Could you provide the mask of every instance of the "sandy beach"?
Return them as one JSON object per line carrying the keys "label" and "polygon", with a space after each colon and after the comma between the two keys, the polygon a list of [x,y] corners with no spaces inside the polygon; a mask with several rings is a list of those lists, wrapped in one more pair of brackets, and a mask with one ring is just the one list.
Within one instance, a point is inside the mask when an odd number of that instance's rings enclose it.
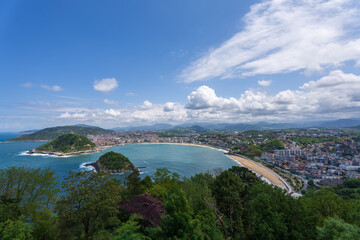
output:
{"label": "sandy beach", "polygon": [[135,144],[164,144],[179,145],[183,145],[192,146],[203,147],[210,148],[223,151],[226,152],[227,152],[227,151],[220,148],[217,148],[213,146],[199,144],[187,143],[181,143],[165,142],[143,142],[139,143],[132,143]]}
{"label": "sandy beach", "polygon": [[234,155],[227,155],[245,167],[262,176],[267,179],[273,184],[281,187],[286,189],[286,187],[284,183],[280,180],[278,176],[271,171],[257,163],[253,161]]}

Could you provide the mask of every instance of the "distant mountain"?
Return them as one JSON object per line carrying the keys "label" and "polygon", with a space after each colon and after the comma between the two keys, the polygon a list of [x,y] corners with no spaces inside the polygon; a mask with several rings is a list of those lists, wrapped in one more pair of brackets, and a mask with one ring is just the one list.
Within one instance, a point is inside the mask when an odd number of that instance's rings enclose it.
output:
{"label": "distant mountain", "polygon": [[355,129],[360,130],[360,125],[358,126],[350,127],[353,129]]}
{"label": "distant mountain", "polygon": [[255,130],[264,130],[265,128],[261,126],[253,124],[250,124],[240,123],[238,124],[230,124],[221,128],[220,128],[216,130],[229,131],[238,131]]}
{"label": "distant mountain", "polygon": [[129,127],[122,127],[114,128],[111,130],[118,131],[151,131],[166,130],[170,129],[174,127],[173,125],[162,123],[158,123],[160,124],[155,124],[147,126],[143,126]]}
{"label": "distant mountain", "polygon": [[330,128],[341,128],[352,127],[359,126],[360,124],[360,119],[340,119],[332,121],[328,121],[318,124],[317,123],[317,127]]}
{"label": "distant mountain", "polygon": [[181,136],[185,134],[197,133],[201,133],[210,132],[214,130],[207,129],[202,127],[198,125],[192,125],[194,126],[186,127],[175,127],[166,131],[167,132],[162,133],[161,136],[166,137],[177,136]]}
{"label": "distant mountain", "polygon": [[96,126],[93,126],[85,124],[77,124],[75,125],[70,125],[73,126],[85,127],[92,128],[100,128]]}
{"label": "distant mountain", "polygon": [[209,130],[205,128],[198,125],[192,125],[194,126],[186,127],[176,127],[171,129],[170,131],[176,131],[186,133],[203,133],[208,131]]}
{"label": "distant mountain", "polygon": [[15,141],[27,141],[48,140],[53,140],[60,136],[65,134],[72,133],[78,134],[84,136],[88,135],[107,134],[109,134],[115,132],[111,130],[106,130],[98,127],[94,127],[72,126],[59,126],[57,127],[45,128],[34,133],[22,135],[13,139],[9,139],[8,142]]}

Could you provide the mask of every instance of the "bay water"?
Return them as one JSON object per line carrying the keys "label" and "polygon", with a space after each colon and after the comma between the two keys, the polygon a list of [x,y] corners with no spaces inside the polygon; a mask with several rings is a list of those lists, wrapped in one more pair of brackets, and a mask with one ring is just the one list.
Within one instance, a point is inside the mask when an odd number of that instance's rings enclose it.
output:
{"label": "bay water", "polygon": [[204,172],[218,168],[227,169],[238,164],[225,155],[224,152],[216,149],[194,146],[167,144],[135,144],[115,146],[108,149],[102,152],[80,155],[76,155],[64,157],[60,157],[44,155],[27,155],[26,152],[39,146],[46,142],[14,142],[8,143],[3,141],[18,136],[12,133],[0,133],[0,167],[1,169],[13,166],[21,166],[31,168],[52,168],[60,181],[67,177],[70,170],[76,172],[78,171],[91,170],[91,167],[85,167],[84,164],[94,162],[99,159],[100,156],[109,151],[119,152],[128,157],[136,167],[142,167],[141,177],[154,174],[157,168],[168,168],[171,172],[175,172],[184,177],[189,177],[201,172]]}

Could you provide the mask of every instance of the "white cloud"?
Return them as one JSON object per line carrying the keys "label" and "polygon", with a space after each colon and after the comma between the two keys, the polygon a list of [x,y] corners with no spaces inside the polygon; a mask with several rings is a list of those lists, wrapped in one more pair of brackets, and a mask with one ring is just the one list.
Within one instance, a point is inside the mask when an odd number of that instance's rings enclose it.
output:
{"label": "white cloud", "polygon": [[226,98],[217,95],[214,89],[204,85],[191,92],[187,99],[187,104],[182,104],[174,102],[167,102],[163,104],[154,104],[147,100],[140,105],[124,107],[104,109],[70,108],[52,109],[52,111],[62,113],[57,118],[64,119],[74,120],[74,124],[79,119],[90,122],[101,124],[107,123],[113,126],[148,124],[160,122],[178,123],[202,121],[211,122],[235,122],[258,121],[286,121],[312,119],[310,120],[329,118],[340,118],[357,117],[360,113],[360,76],[346,73],[336,70],[317,80],[307,82],[297,89],[293,90],[288,89],[274,94],[268,94],[268,92],[249,89],[238,96]]}
{"label": "white cloud", "polygon": [[58,118],[63,119],[83,119],[87,118],[92,115],[86,112],[76,112],[72,113],[66,112],[64,113],[63,113],[59,116],[58,117]]}
{"label": "white cloud", "polygon": [[330,72],[330,74],[316,81],[311,81],[306,83],[297,90],[287,90],[279,92],[274,95],[269,95],[265,92],[250,90],[245,91],[238,99],[218,97],[213,89],[206,86],[202,86],[188,96],[188,103],[186,107],[191,110],[202,110],[203,113],[212,114],[226,116],[244,116],[248,119],[255,119],[260,116],[270,116],[282,119],[306,118],[330,116],[340,118],[349,111],[353,117],[360,113],[360,76],[344,73],[339,70]]}
{"label": "white cloud", "polygon": [[110,105],[119,105],[120,103],[116,101],[107,99],[104,99],[103,102]]}
{"label": "white cloud", "polygon": [[59,86],[57,85],[50,86],[48,85],[41,85],[41,88],[57,92],[60,91],[64,90]]}
{"label": "white cloud", "polygon": [[21,86],[27,88],[29,88],[33,86],[31,82],[27,82],[20,85]]}
{"label": "white cloud", "polygon": [[178,110],[184,107],[180,104],[172,102],[167,102],[164,106],[163,110],[165,111],[163,112],[170,112]]}
{"label": "white cloud", "polygon": [[265,87],[271,85],[272,81],[270,80],[259,80],[258,83],[260,86],[264,86]]}
{"label": "white cloud", "polygon": [[146,100],[142,103],[144,104],[140,107],[145,110],[153,108],[153,105],[150,101]]}
{"label": "white cloud", "polygon": [[108,92],[118,87],[118,83],[115,78],[107,78],[100,80],[96,80],[94,83],[94,89],[98,91],[104,92]]}
{"label": "white cloud", "polygon": [[121,111],[119,111],[112,109],[106,109],[105,112],[105,114],[111,115],[112,116],[116,116],[114,117],[121,115]]}
{"label": "white cloud", "polygon": [[200,87],[197,90],[192,92],[188,97],[188,103],[186,107],[189,109],[201,109],[213,107],[219,108],[230,107],[235,107],[238,103],[236,99],[234,98],[230,98],[228,99],[220,97],[217,97],[214,90],[213,89],[205,85]]}
{"label": "white cloud", "polygon": [[240,77],[259,74],[276,74],[303,70],[308,73],[326,68],[338,67],[345,62],[351,60],[360,63],[360,6],[357,0],[267,0],[252,6],[250,11],[244,18],[245,25],[242,31],[238,33],[218,47],[210,50],[201,58],[191,63],[189,67],[184,69],[180,77],[186,82],[190,82],[210,79],[215,77],[226,78]]}

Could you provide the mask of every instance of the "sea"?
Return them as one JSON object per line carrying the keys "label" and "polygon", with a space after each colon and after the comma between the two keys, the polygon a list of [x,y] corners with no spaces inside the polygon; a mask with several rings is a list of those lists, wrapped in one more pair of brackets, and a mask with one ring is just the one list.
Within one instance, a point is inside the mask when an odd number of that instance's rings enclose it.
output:
{"label": "sea", "polygon": [[176,172],[182,177],[190,177],[198,173],[209,171],[219,168],[225,170],[233,166],[238,165],[235,161],[226,156],[222,150],[211,148],[195,146],[167,144],[135,144],[114,146],[104,151],[95,153],[62,157],[43,155],[30,155],[26,154],[27,151],[35,148],[45,143],[40,141],[28,142],[13,142],[7,143],[6,140],[16,137],[19,134],[11,133],[0,133],[0,169],[7,168],[13,166],[19,166],[29,168],[39,168],[44,169],[49,168],[54,170],[60,182],[72,171],[76,172],[81,171],[92,170],[92,167],[85,167],[84,164],[95,162],[102,155],[107,152],[112,151],[121,153],[129,158],[136,167],[146,167],[141,169],[140,177],[142,178],[148,175],[153,175],[157,168],[167,168],[172,172]]}

